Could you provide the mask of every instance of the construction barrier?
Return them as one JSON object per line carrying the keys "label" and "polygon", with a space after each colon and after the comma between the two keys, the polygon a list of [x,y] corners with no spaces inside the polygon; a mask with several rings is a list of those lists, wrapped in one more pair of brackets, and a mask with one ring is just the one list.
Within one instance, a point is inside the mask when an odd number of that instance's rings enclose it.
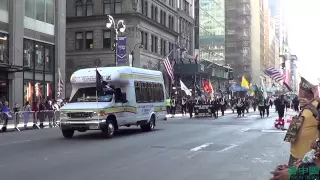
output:
{"label": "construction barrier", "polygon": [[60,111],[50,110],[47,110],[43,111],[28,111],[10,112],[4,113],[6,112],[1,112],[0,115],[0,127],[2,131],[5,129],[13,129],[17,131],[21,131],[21,128],[28,129],[29,129],[30,124],[31,125],[33,129],[39,129],[44,127],[47,125],[50,127],[57,127],[59,123],[57,123],[60,119]]}

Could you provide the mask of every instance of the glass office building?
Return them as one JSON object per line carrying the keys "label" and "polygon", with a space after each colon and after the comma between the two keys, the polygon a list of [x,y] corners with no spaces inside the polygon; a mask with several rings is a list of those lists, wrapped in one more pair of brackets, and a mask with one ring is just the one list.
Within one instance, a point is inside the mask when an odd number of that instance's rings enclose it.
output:
{"label": "glass office building", "polygon": [[200,53],[200,58],[209,61],[213,61],[221,65],[225,65],[225,0],[199,0],[199,31]]}
{"label": "glass office building", "polygon": [[26,0],[22,1],[0,0],[0,95],[1,101],[9,101],[10,106],[17,103],[21,105],[27,101],[32,102],[38,101],[41,98],[55,98],[55,90],[58,82],[57,71],[59,66],[64,75],[65,59],[65,16],[66,0]]}

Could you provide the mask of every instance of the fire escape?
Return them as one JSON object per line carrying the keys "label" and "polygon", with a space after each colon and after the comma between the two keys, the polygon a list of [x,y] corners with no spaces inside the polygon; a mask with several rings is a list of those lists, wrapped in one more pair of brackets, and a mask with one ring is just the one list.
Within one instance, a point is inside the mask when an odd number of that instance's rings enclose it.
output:
{"label": "fire escape", "polygon": [[252,71],[251,64],[251,13],[250,0],[226,0],[226,60],[227,64],[230,64],[233,69],[234,73],[234,77],[240,77],[244,75],[251,82],[251,73]]}

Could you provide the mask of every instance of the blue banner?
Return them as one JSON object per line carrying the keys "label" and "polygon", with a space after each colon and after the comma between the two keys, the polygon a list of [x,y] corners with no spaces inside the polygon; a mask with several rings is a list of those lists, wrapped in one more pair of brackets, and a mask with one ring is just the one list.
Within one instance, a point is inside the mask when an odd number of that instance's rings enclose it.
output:
{"label": "blue banner", "polygon": [[120,64],[125,64],[127,60],[126,47],[127,38],[125,37],[118,37],[117,46],[117,63]]}

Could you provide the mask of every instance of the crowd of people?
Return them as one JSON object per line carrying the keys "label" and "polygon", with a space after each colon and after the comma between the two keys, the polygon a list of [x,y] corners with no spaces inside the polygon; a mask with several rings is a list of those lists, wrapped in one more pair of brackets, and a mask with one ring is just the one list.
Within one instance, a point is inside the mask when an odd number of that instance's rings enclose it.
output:
{"label": "crowd of people", "polygon": [[[57,126],[56,121],[58,118],[59,114],[54,112],[61,110],[59,109],[67,102],[63,100],[56,100],[49,98],[41,99],[37,102],[35,101],[31,103],[28,101],[25,102],[24,106],[21,107],[17,102],[13,107],[9,107],[8,101],[3,98],[0,102],[0,123],[2,126],[1,131],[3,132],[7,131],[7,128],[9,120],[13,120],[14,124],[19,124],[21,119],[23,119],[24,127],[26,129],[28,129],[28,124],[32,119],[33,124],[33,128],[44,128],[44,123],[47,119],[51,128]],[[39,126],[37,125],[39,121]]]}

